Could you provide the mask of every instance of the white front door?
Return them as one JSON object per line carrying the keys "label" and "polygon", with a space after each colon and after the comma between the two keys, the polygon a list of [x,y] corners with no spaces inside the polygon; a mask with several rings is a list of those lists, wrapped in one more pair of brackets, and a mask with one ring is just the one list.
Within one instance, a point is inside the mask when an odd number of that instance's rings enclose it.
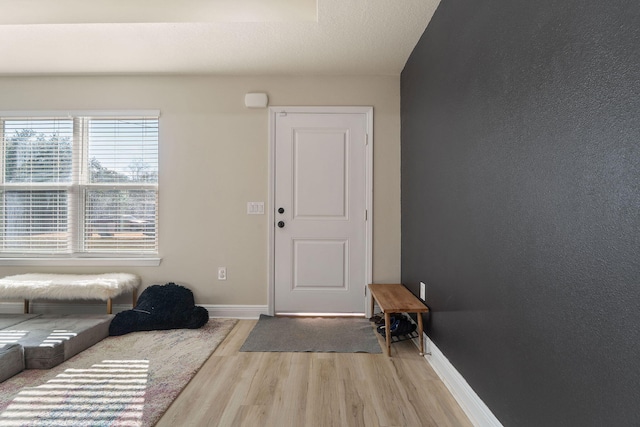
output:
{"label": "white front door", "polygon": [[292,112],[283,109],[274,113],[275,162],[274,205],[274,305],[276,313],[365,313],[365,292],[369,274],[367,217],[368,195],[368,163],[367,135],[371,115],[361,111],[356,113],[334,112]]}

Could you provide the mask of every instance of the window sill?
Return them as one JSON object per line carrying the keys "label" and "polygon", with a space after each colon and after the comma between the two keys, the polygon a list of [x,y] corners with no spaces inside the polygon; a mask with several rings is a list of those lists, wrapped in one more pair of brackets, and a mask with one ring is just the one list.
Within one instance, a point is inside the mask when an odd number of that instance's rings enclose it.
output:
{"label": "window sill", "polygon": [[128,267],[132,266],[139,267],[152,267],[159,266],[162,259],[158,257],[153,258],[149,257],[133,258],[76,258],[0,258],[0,266],[37,266],[42,267],[46,266],[61,267],[83,266],[87,267]]}

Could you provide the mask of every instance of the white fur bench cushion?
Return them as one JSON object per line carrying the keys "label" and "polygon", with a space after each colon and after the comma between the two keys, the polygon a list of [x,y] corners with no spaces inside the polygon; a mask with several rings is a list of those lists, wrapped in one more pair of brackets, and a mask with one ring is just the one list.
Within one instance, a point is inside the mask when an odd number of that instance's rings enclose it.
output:
{"label": "white fur bench cushion", "polygon": [[107,300],[115,297],[125,292],[137,289],[141,282],[138,275],[126,273],[107,273],[105,274],[25,274],[9,276],[0,279],[0,298],[5,299],[88,299],[94,299]]}

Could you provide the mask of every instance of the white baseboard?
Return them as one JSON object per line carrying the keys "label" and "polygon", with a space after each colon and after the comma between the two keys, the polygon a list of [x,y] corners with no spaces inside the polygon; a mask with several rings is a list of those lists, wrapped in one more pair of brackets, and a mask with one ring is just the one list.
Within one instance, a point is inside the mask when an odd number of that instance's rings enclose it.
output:
{"label": "white baseboard", "polygon": [[257,319],[262,314],[268,314],[268,306],[266,305],[201,305],[209,311],[210,317],[243,319]]}
{"label": "white baseboard", "polygon": [[[41,314],[106,314],[106,303],[99,302],[83,303],[79,304],[75,302],[44,302],[32,301],[30,304],[30,312]],[[255,319],[259,318],[260,314],[268,314],[268,307],[265,305],[200,305],[208,310],[210,317],[214,317],[244,319]],[[23,313],[24,306],[22,302],[0,302],[0,313],[17,314]],[[112,312],[115,314],[132,308],[131,303],[127,304],[112,304]]]}
{"label": "white baseboard", "polygon": [[[481,427],[503,427],[500,422],[486,405],[473,390],[464,378],[455,368],[433,342],[424,333],[424,339],[426,346],[426,352],[425,357],[439,377],[454,397],[474,426]],[[413,340],[418,348],[419,342],[417,338]]]}
{"label": "white baseboard", "polygon": [[[85,303],[57,302],[46,302],[30,301],[29,307],[31,313],[44,314],[107,314],[107,306],[106,302]],[[0,313],[15,314],[22,314],[24,309],[24,302],[0,302]],[[113,314],[133,308],[130,303],[128,304],[112,304],[112,310]]]}

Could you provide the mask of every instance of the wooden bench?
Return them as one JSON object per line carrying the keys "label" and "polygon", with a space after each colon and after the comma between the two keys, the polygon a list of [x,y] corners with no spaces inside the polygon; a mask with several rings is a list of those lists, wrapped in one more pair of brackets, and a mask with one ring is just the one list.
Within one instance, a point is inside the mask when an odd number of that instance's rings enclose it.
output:
{"label": "wooden bench", "polygon": [[424,356],[423,330],[423,322],[421,314],[429,311],[428,307],[414,295],[402,284],[370,284],[369,288],[372,297],[371,302],[371,313],[374,314],[374,302],[376,302],[384,314],[385,321],[386,353],[390,357],[391,338],[390,329],[390,313],[417,313],[419,341],[419,354]]}
{"label": "wooden bench", "polygon": [[107,302],[107,313],[112,314],[112,298],[126,292],[133,292],[133,304],[135,308],[137,297],[137,289],[141,283],[138,275],[126,273],[107,273],[105,274],[25,274],[3,277],[0,281],[0,299],[24,299],[24,313],[29,313],[29,301],[35,299],[51,299],[62,300],[85,299],[99,299]]}

